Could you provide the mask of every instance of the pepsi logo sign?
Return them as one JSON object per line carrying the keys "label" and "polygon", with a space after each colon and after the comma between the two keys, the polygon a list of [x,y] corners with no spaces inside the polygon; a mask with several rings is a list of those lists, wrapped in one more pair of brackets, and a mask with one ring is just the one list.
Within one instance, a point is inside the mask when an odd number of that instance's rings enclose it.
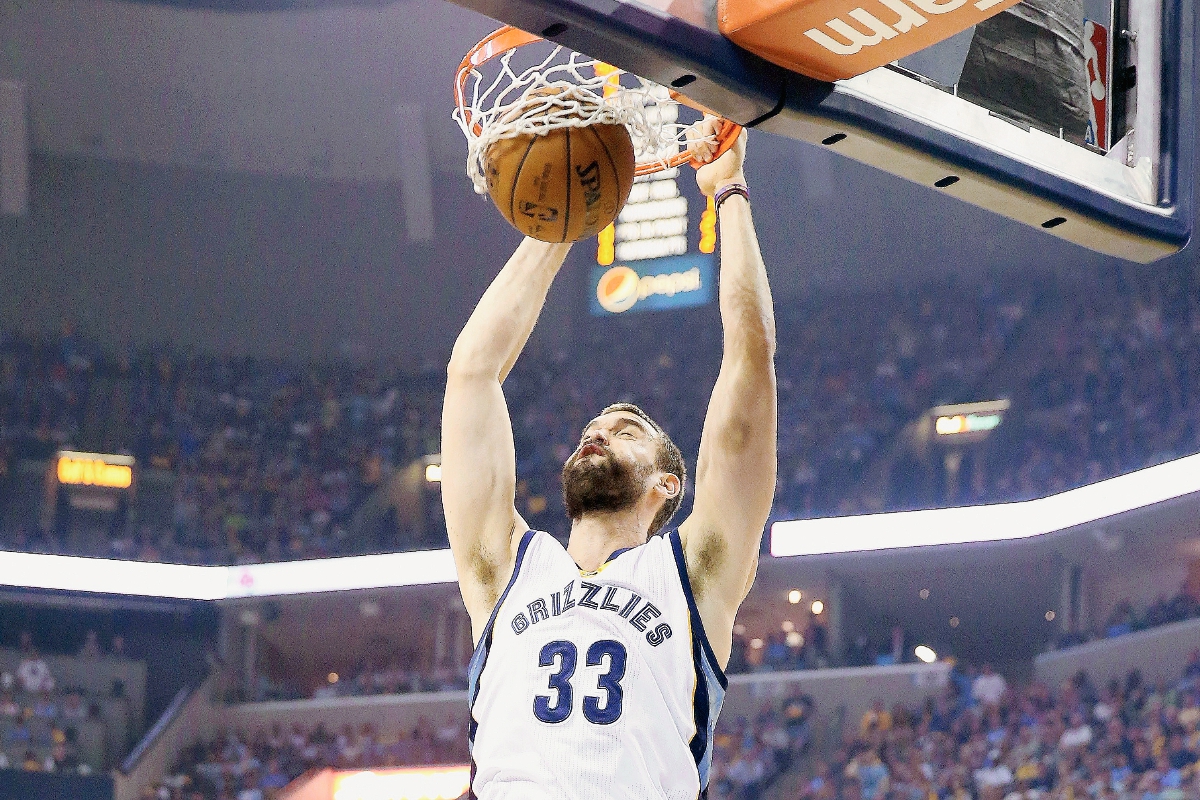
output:
{"label": "pepsi logo sign", "polygon": [[617,265],[606,268],[600,267],[593,271],[594,291],[592,302],[592,313],[599,315],[621,314],[633,310],[651,310],[697,306],[709,302],[712,296],[711,285],[713,257],[702,253],[696,256],[683,256],[650,260],[629,265]]}
{"label": "pepsi logo sign", "polygon": [[611,313],[621,313],[630,309],[635,305],[638,299],[639,277],[636,271],[626,266],[614,266],[606,271],[597,283],[596,296],[601,308]]}

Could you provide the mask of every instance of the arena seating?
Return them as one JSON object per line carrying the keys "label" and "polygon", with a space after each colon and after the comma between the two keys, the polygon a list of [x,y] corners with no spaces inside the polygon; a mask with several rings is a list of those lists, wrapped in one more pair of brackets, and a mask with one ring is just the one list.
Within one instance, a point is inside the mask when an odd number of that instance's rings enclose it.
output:
{"label": "arena seating", "polygon": [[1020,412],[998,430],[998,446],[991,451],[979,484],[966,490],[964,499],[1005,500],[1041,496],[1200,450],[1200,304],[1197,300],[1197,277],[1184,271],[1156,275],[1134,270],[1099,275],[1083,285],[1044,285],[1028,319],[1027,333],[1016,343],[1003,371],[987,383],[1010,397]]}
{"label": "arena seating", "polygon": [[459,726],[435,726],[426,719],[410,730],[378,732],[369,725],[330,730],[319,724],[309,729],[296,725],[287,730],[279,726],[247,732],[227,732],[209,741],[197,742],[185,752],[179,764],[157,787],[188,799],[198,795],[206,800],[230,797],[272,797],[282,788],[308,770],[326,767],[357,769],[467,762],[466,730]]}
{"label": "arena seating", "polygon": [[88,775],[111,767],[129,748],[131,735],[140,730],[146,679],[145,664],[127,659],[108,656],[89,658],[41,654],[33,647],[22,650],[0,650],[0,764],[32,770]]}
{"label": "arena seating", "polygon": [[1136,609],[1128,599],[1118,603],[1102,626],[1096,630],[1063,635],[1059,642],[1060,648],[1096,639],[1111,638],[1176,622],[1200,617],[1200,601],[1189,593],[1189,587],[1185,584],[1173,595],[1169,597],[1164,593],[1144,609]]}
{"label": "arena seating", "polygon": [[[1009,500],[1049,493],[1200,450],[1200,322],[1193,275],[1129,268],[1087,279],[1018,278],[982,286],[959,285],[859,294],[822,293],[779,307],[780,473],[773,519],[918,506]],[[402,375],[381,365],[309,364],[194,356],[165,348],[115,355],[71,333],[55,341],[8,333],[0,339],[0,474],[9,498],[27,498],[0,508],[0,547],[197,563],[233,563],[444,546],[439,504],[433,496],[410,518],[392,513],[355,516],[391,475],[438,449],[441,375]],[[519,457],[518,504],[531,525],[565,533],[557,476],[585,421],[609,400],[634,400],[662,420],[691,459],[697,450],[706,396],[717,369],[720,335],[716,314],[709,308],[688,317],[689,336],[677,336],[675,317],[640,317],[636,337],[614,320],[590,328],[580,347],[605,347],[602,364],[566,353],[523,357],[506,383]],[[59,531],[44,530],[36,513],[45,458],[65,445],[88,450],[133,453],[144,471],[137,524],[65,539]],[[880,480],[898,431],[936,403],[1008,395],[1015,406],[987,449],[978,454],[952,496],[936,475],[926,476],[924,492]],[[913,463],[894,467],[913,475]]]}
{"label": "arena seating", "polygon": [[[210,739],[195,742],[183,752],[173,770],[150,789],[159,797],[171,800],[222,800],[229,797],[257,799],[274,797],[282,787],[306,772],[326,767],[344,770],[468,763],[466,727],[454,714],[441,722],[422,716],[411,727],[396,723],[329,726],[320,721],[310,725],[273,723],[250,729],[225,730]],[[814,710],[812,700],[797,692],[782,703],[767,704],[753,718],[739,717],[718,726],[714,755],[717,772],[743,777],[754,774],[756,786],[764,786],[809,748]],[[322,712],[318,710],[308,715],[319,718]]]}
{"label": "arena seating", "polygon": [[[1081,797],[1074,773],[1117,756],[1101,748],[1106,730],[1097,721],[1115,707],[1126,720],[1121,747],[1134,749],[1139,737],[1155,736],[1149,713],[1161,706],[1162,741],[1169,742],[1171,726],[1182,726],[1184,746],[1176,761],[1195,751],[1197,694],[1200,654],[1193,654],[1177,680],[1200,621],[1188,620],[1038,656],[1034,677],[978,680],[973,669],[951,670],[947,663],[794,671],[799,662],[768,663],[766,652],[750,674],[733,675],[715,743],[712,797],[727,800],[869,797],[862,783],[886,777],[892,792],[876,798],[954,797],[1062,800]],[[209,710],[173,736],[182,743],[154,774],[153,796],[183,800],[273,797],[279,785],[321,766],[345,769],[464,762],[465,692],[450,681],[434,692],[437,676],[411,674],[393,686],[385,679],[379,695],[375,670],[342,680],[353,688],[347,693],[334,691],[312,699],[224,704],[218,691],[203,693]],[[1195,769],[1180,768],[1178,776],[1161,770],[1135,775],[1138,795],[1091,792],[1097,798],[1170,800],[1191,794],[1170,794],[1170,781],[1191,779]],[[1072,715],[1082,709],[1096,746],[1061,775],[1059,765],[1073,756],[1060,744],[1065,732],[1086,736]],[[1043,794],[1029,793],[1017,784],[1034,769],[1023,761],[1034,738],[1042,743],[1036,757]],[[1133,664],[1143,665],[1145,679],[1125,677]],[[990,781],[1007,782],[1000,796],[983,786]],[[397,677],[383,660],[382,677]],[[1098,677],[1093,681],[1080,677],[1080,669]],[[969,794],[954,794],[957,780]],[[843,741],[841,731],[854,731],[854,738]]]}
{"label": "arena seating", "polygon": [[1197,653],[1177,681],[1148,686],[1137,671],[1098,687],[1082,672],[1060,688],[1035,682],[1018,689],[1007,689],[993,702],[964,679],[951,684],[944,696],[922,708],[878,709],[863,716],[858,734],[826,760],[816,761],[799,784],[799,798],[861,797],[868,800],[896,797],[1004,798],[1014,800],[1071,797],[1181,799],[1200,796],[1200,659]]}
{"label": "arena seating", "polygon": [[[780,698],[759,703],[757,712],[724,714],[715,737],[711,796],[717,800],[801,799],[806,800],[886,800],[929,797],[982,800],[1060,800],[1089,797],[1111,800],[1186,800],[1200,792],[1200,655],[1196,653],[1176,680],[1150,683],[1136,670],[1097,687],[1083,671],[1057,688],[1035,680],[1018,686],[986,670],[953,671],[942,689],[921,705],[875,703],[860,716],[848,721],[848,736],[818,735],[818,727],[830,727],[830,709],[820,709],[797,683]],[[327,766],[344,769],[466,762],[465,727],[453,719],[441,724],[422,718],[405,730],[364,725],[269,725],[225,731],[189,746],[174,769],[153,788],[157,797],[184,800],[275,797],[282,786],[309,770]]]}

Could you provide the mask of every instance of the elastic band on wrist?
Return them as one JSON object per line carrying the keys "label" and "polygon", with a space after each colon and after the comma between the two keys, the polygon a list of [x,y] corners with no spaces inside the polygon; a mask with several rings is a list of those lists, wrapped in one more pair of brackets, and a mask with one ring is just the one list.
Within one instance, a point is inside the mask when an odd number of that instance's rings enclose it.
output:
{"label": "elastic band on wrist", "polygon": [[719,210],[721,205],[726,199],[732,195],[739,195],[749,201],[748,187],[742,183],[728,183],[717,190],[714,194],[714,209]]}

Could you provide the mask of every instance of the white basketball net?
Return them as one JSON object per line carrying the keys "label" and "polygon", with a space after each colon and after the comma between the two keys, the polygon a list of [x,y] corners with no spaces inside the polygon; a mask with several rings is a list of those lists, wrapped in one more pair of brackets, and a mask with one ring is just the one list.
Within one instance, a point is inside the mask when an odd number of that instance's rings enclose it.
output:
{"label": "white basketball net", "polygon": [[477,67],[468,79],[469,118],[457,106],[453,114],[468,141],[467,172],[477,193],[487,193],[483,159],[490,146],[500,140],[527,134],[545,134],[552,130],[596,124],[623,124],[630,131],[637,164],[665,161],[686,146],[687,131],[692,125],[678,122],[680,104],[671,98],[667,88],[628,73],[618,72],[596,60],[570,50],[566,60],[559,59],[566,48],[556,45],[542,62],[519,71],[510,64],[515,53],[525,47],[511,50],[490,63],[499,65],[499,74],[487,79]]}

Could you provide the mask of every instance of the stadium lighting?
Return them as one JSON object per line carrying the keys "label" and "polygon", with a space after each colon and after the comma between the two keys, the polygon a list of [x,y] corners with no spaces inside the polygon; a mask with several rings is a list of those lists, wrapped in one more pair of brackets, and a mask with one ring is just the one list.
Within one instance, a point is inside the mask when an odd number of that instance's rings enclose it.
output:
{"label": "stadium lighting", "polygon": [[[1200,492],[1200,455],[1194,455],[1044,498],[1016,503],[820,519],[775,522],[771,530],[771,553],[778,557],[852,552],[976,542],[1015,540],[1046,534]],[[449,549],[224,567],[183,565],[0,551],[0,586],[190,600],[215,600],[454,583],[458,579]],[[797,588],[788,592],[789,603],[800,603],[803,594]],[[825,607],[817,600],[811,605],[815,615]],[[957,628],[957,616],[949,624]]]}
{"label": "stadium lighting", "polygon": [[397,769],[335,773],[333,777],[331,797],[341,800],[454,800],[466,794],[470,787],[470,766],[453,766],[443,768]]}
{"label": "stadium lighting", "polygon": [[1200,455],[1193,455],[1043,498],[1012,503],[776,522],[771,527],[771,554],[777,557],[827,554],[1024,539],[1074,527],[1200,491]]}
{"label": "stadium lighting", "polygon": [[443,549],[377,555],[319,559],[217,568],[225,571],[226,585],[223,597],[227,599],[256,596],[273,596],[446,583],[456,583],[457,576],[450,550]]}
{"label": "stadium lighting", "polygon": [[937,653],[925,645],[917,645],[914,650],[914,655],[921,661],[925,663],[934,663],[937,659]]}
{"label": "stadium lighting", "polygon": [[815,600],[811,606],[811,610],[814,615],[819,615],[823,613],[824,607],[823,602],[819,600]]}
{"label": "stadium lighting", "polygon": [[0,551],[0,585],[79,592],[192,600],[215,600],[421,585],[455,583],[458,579],[449,549],[224,567],[183,565]]}
{"label": "stadium lighting", "polygon": [[441,483],[441,465],[432,463],[425,466],[425,478],[428,483]]}
{"label": "stadium lighting", "polygon": [[145,596],[178,599],[213,600],[225,597],[227,588],[226,568],[182,565],[0,551],[0,585],[82,592]]}

